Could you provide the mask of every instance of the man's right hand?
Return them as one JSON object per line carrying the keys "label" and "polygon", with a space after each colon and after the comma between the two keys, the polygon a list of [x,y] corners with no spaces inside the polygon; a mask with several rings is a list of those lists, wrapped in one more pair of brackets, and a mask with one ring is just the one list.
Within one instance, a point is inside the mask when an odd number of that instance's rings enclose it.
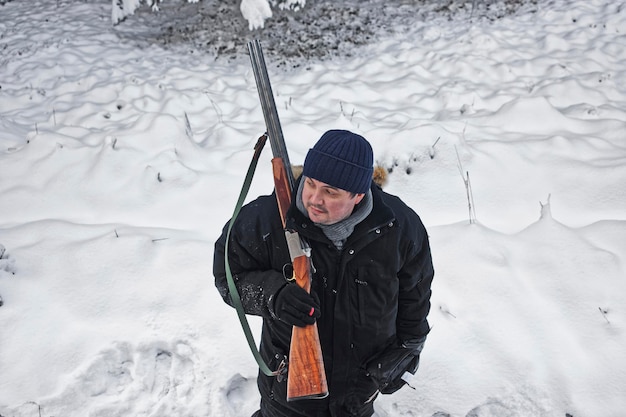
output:
{"label": "man's right hand", "polygon": [[301,327],[315,323],[315,320],[321,316],[319,301],[316,296],[309,293],[295,283],[289,283],[284,286],[273,296],[269,299],[269,308],[272,316],[288,324]]}

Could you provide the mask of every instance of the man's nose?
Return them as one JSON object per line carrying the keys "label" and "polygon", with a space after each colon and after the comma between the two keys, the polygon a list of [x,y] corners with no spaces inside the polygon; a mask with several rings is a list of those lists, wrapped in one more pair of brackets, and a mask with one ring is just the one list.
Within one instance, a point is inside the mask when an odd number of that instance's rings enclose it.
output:
{"label": "man's nose", "polygon": [[322,194],[320,190],[316,190],[312,193],[311,198],[311,202],[316,205],[323,205],[323,198]]}

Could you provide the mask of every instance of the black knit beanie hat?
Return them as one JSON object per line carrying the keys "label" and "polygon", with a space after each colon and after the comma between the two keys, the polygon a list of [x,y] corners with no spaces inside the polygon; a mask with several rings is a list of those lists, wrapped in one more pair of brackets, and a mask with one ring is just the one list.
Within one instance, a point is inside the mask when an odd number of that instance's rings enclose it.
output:
{"label": "black knit beanie hat", "polygon": [[361,136],[346,130],[328,130],[308,152],[304,162],[303,175],[344,190],[360,194],[368,192],[372,180],[373,168],[373,152],[371,146],[367,140]]}

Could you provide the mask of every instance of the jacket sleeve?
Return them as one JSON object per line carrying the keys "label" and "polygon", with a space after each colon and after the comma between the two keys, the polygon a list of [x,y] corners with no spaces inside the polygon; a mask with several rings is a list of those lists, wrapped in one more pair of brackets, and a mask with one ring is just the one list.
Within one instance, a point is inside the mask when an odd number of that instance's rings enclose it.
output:
{"label": "jacket sleeve", "polygon": [[430,308],[431,286],[434,275],[430,247],[427,232],[419,218],[415,213],[416,221],[411,223],[410,237],[406,243],[405,260],[398,275],[400,284],[398,306],[398,314],[396,326],[399,342],[425,338],[430,329],[427,318]]}
{"label": "jacket sleeve", "polygon": [[[233,278],[246,314],[270,317],[268,305],[270,299],[286,282],[281,271],[271,267],[274,254],[270,254],[271,240],[267,241],[269,233],[265,230],[271,228],[260,216],[258,207],[251,203],[252,207],[248,206],[242,209],[232,229],[230,234],[228,259]],[[224,226],[221,236],[215,243],[213,270],[216,286],[224,301],[232,306],[232,302],[225,270],[225,255],[226,237],[229,223]]]}

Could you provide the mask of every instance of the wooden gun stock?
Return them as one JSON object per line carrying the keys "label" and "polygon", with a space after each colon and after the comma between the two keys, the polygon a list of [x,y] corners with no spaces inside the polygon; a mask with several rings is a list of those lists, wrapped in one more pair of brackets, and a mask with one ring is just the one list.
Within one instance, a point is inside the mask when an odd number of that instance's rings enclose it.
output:
{"label": "wooden gun stock", "polygon": [[[292,333],[288,371],[287,402],[299,399],[323,398],[328,395],[328,390],[323,360],[318,331],[317,323],[303,327],[293,326]],[[293,261],[294,275],[298,285],[310,292],[310,263],[307,256],[300,256]]]}
{"label": "wooden gun stock", "polygon": [[[328,389],[317,325],[315,323],[304,327],[293,326],[288,363],[287,392],[287,401],[322,398],[328,396]],[[293,267],[293,277],[298,285],[310,293],[311,287],[311,274],[309,254],[303,250],[298,234],[291,231],[286,231],[287,240]],[[280,158],[273,158],[272,163],[277,200],[284,228],[286,215],[291,202],[291,193],[284,163]]]}

